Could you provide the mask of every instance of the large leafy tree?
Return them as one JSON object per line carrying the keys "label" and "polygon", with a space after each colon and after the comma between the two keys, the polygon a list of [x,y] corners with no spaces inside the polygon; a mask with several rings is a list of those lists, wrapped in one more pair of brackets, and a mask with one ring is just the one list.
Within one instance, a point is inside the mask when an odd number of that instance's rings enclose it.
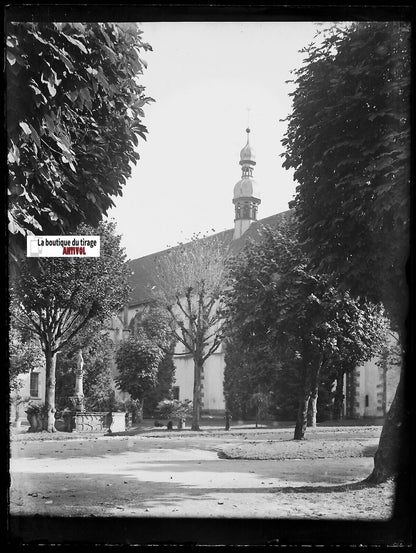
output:
{"label": "large leafy tree", "polygon": [[38,339],[32,333],[22,332],[14,325],[9,328],[9,385],[10,391],[18,393],[23,384],[21,376],[34,370],[42,370],[44,367],[45,359]]}
{"label": "large leafy tree", "polygon": [[84,362],[82,379],[86,410],[104,410],[111,401],[114,386],[111,371],[111,367],[114,356],[114,345],[102,323],[93,320],[72,339],[57,357],[56,370],[56,389],[57,403],[60,407],[73,406],[68,401],[68,397],[74,397],[77,363],[79,351],[81,350]]}
{"label": "large leafy tree", "polygon": [[[352,358],[357,366],[375,354],[384,336],[384,322],[380,308],[372,303],[353,299],[348,292],[341,292],[332,286],[327,275],[311,274],[308,270],[308,260],[299,246],[293,229],[290,224],[279,229],[265,228],[262,232],[262,240],[248,246],[232,265],[230,275],[230,288],[227,301],[233,340],[244,351],[250,351],[253,359],[258,351],[260,358],[264,358],[264,348],[268,348],[269,359],[275,355],[283,369],[287,367],[298,380],[299,399],[297,420],[294,439],[303,439],[307,424],[308,407],[312,408],[312,418],[315,425],[319,384],[334,364]],[[278,363],[265,365],[275,373],[278,369]]]}
{"label": "large leafy tree", "polygon": [[256,398],[261,398],[260,394],[271,392],[273,399],[273,407],[280,405],[280,392],[282,388],[282,382],[280,375],[281,364],[275,353],[267,342],[267,338],[263,341],[260,333],[256,334],[256,341],[255,346],[251,340],[247,343],[240,332],[240,328],[233,327],[233,331],[230,330],[224,345],[225,353],[224,386],[224,392],[227,408],[234,418],[238,417],[244,419],[255,416],[256,412],[253,395],[257,394]]}
{"label": "large leafy tree", "polygon": [[15,254],[24,243],[22,239],[28,232],[48,234],[67,233],[83,222],[96,226],[113,203],[112,197],[121,195],[123,186],[139,156],[136,149],[139,137],[146,138],[146,128],[142,123],[143,107],[149,100],[139,79],[145,63],[140,57],[141,52],[152,48],[141,39],[141,32],[136,24],[116,23],[22,23],[10,22],[7,29],[7,134],[9,181],[9,229],[11,233],[11,251]]}
{"label": "large leafy tree", "polygon": [[158,365],[156,379],[156,385],[147,393],[145,402],[143,407],[144,409],[144,416],[154,416],[158,403],[163,400],[172,397],[172,389],[175,379],[175,367],[173,359],[173,352],[164,353],[164,354]]}
{"label": "large leafy tree", "polygon": [[[398,332],[403,346],[408,296],[405,269],[409,248],[410,134],[410,27],[406,22],[359,22],[344,28],[335,28],[319,43],[306,48],[304,65],[295,71],[295,87],[292,112],[288,119],[288,130],[283,143],[286,147],[284,167],[294,168],[294,177],[298,184],[294,205],[299,222],[299,236],[315,267],[339,274],[339,283],[354,294],[384,303],[394,329]],[[405,453],[399,454],[400,438],[404,430],[402,400],[404,383],[402,374],[395,398],[383,429],[371,479],[377,482],[396,474],[406,459]]]}
{"label": "large leafy tree", "polygon": [[85,361],[84,393],[86,399],[85,404],[87,410],[102,410],[105,405],[110,401],[113,395],[114,385],[111,369],[115,353],[114,350],[114,345],[107,333],[99,332],[88,345],[83,347],[83,353]]}
{"label": "large leafy tree", "polygon": [[[277,419],[287,421],[296,420],[300,389],[300,382],[299,363],[294,357],[292,352],[277,351],[270,343],[270,336],[266,334],[263,343],[260,336],[256,333],[256,341],[248,344],[241,338],[238,328],[226,342],[224,378],[224,390],[227,406],[233,416],[245,419],[254,417],[256,413],[252,406],[256,404],[256,398],[262,399],[262,395],[268,394],[269,402],[268,413]],[[332,409],[329,405],[332,385],[337,375],[338,364],[329,368],[318,382],[318,388],[309,403],[308,418],[308,426],[315,426],[318,415],[321,419],[328,418],[332,413]]]}
{"label": "large leafy tree", "polygon": [[159,365],[163,357],[162,350],[146,336],[144,332],[140,332],[135,336],[131,336],[126,340],[120,343],[116,352],[116,362],[118,374],[115,380],[119,389],[130,394],[133,400],[138,400],[140,403],[140,410],[143,411],[143,403],[147,394],[157,385],[157,373]]}
{"label": "large leafy tree", "polygon": [[148,415],[153,415],[156,409],[157,405],[160,401],[171,397],[175,368],[173,360],[173,354],[175,343],[172,331],[170,318],[166,310],[160,308],[152,304],[148,304],[133,318],[129,326],[131,335],[137,339],[144,335],[146,339],[155,346],[160,349],[160,359],[158,363],[155,383],[146,390],[145,399],[143,406],[144,413]]}
{"label": "large leafy tree", "polygon": [[22,329],[33,332],[39,339],[45,356],[46,370],[46,392],[45,403],[47,414],[45,429],[50,432],[54,431],[56,367],[56,356],[92,321],[105,322],[126,303],[129,291],[128,280],[129,276],[124,251],[120,246],[120,236],[114,235],[114,223],[101,223],[96,229],[82,224],[76,233],[88,235],[101,234],[100,258],[27,258],[21,262],[19,278],[14,281],[11,287],[12,315],[15,325]]}
{"label": "large leafy tree", "polygon": [[294,177],[298,184],[294,205],[299,223],[299,237],[312,260],[319,269],[342,274],[345,286],[357,295],[364,295],[376,301],[383,300],[395,325],[402,324],[407,302],[405,267],[408,250],[410,178],[410,27],[400,22],[357,23],[346,29],[336,29],[320,44],[305,49],[306,59],[303,66],[294,72],[296,77],[292,112],[288,119],[288,129],[283,143],[286,147],[284,167],[294,169]]}
{"label": "large leafy tree", "polygon": [[183,346],[182,352],[176,352],[176,355],[191,355],[194,362],[193,405],[192,430],[199,430],[201,403],[201,378],[206,360],[219,349],[223,339],[226,321],[223,315],[223,305],[226,276],[227,245],[216,235],[209,237],[201,237],[197,235],[188,243],[180,245],[167,251],[156,260],[156,269],[157,275],[154,293],[159,305],[167,311],[172,323],[174,339]]}

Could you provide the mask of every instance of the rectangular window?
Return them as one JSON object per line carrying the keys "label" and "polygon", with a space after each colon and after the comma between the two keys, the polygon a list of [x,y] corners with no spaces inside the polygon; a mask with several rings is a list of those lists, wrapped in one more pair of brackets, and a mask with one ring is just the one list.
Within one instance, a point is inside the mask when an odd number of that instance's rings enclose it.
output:
{"label": "rectangular window", "polygon": [[30,396],[33,397],[39,397],[39,373],[32,372],[31,374],[30,372]]}
{"label": "rectangular window", "polygon": [[178,400],[179,400],[179,386],[174,386],[172,389],[172,393],[173,399]]}
{"label": "rectangular window", "polygon": [[369,405],[369,397],[367,394],[365,397],[365,407],[368,407]]}

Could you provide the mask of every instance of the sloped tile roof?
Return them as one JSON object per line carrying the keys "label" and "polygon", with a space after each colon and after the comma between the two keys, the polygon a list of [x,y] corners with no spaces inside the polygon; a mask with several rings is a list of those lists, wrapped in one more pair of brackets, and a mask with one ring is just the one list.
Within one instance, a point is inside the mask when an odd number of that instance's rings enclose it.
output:
{"label": "sloped tile roof", "polygon": [[[155,285],[155,277],[156,263],[157,259],[167,254],[173,248],[169,248],[128,262],[131,272],[130,285],[132,289],[129,302],[130,307],[150,302],[153,298],[153,294],[152,290]],[[278,227],[284,220],[289,218],[292,210],[288,210],[260,220],[252,224],[249,228],[239,239],[233,240],[234,229],[229,229],[213,235],[218,239],[223,241],[225,245],[229,244],[230,253],[235,256],[241,251],[249,239],[256,241],[260,236],[260,229],[265,226]]]}

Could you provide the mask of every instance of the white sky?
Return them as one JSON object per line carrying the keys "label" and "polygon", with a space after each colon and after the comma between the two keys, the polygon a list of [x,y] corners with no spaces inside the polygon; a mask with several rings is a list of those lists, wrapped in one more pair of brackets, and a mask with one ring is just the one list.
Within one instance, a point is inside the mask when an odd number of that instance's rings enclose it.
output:
{"label": "white sky", "polygon": [[141,53],[149,65],[142,78],[147,94],[157,101],[146,106],[144,123],[149,131],[146,143],[140,139],[139,150],[141,158],[133,169],[132,177],[125,186],[123,196],[115,199],[116,207],[109,211],[108,217],[116,220],[118,233],[123,235],[122,244],[131,260],[189,239],[194,232],[217,232],[234,227],[233,187],[240,178],[239,153],[246,142],[247,108],[250,108],[250,142],[255,151],[257,164],[253,176],[260,186],[262,203],[259,207],[258,219],[286,210],[296,190],[291,173],[282,168],[282,140],[286,124],[278,121],[290,114],[291,102],[289,94],[293,86],[284,82],[292,77],[289,71],[300,66],[304,55],[298,51],[312,41],[318,27],[312,22],[148,22],[140,24],[144,41],[151,44],[153,52]]}

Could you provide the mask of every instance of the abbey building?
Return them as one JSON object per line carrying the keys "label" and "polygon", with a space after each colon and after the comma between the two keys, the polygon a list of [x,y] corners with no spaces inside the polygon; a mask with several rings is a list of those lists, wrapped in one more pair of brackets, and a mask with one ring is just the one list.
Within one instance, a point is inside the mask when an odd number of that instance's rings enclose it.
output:
{"label": "abbey building", "polygon": [[[260,203],[260,188],[253,176],[256,163],[254,151],[250,142],[250,129],[246,128],[246,143],[240,153],[241,178],[234,186],[232,201],[234,205],[234,227],[214,235],[228,247],[233,255],[237,255],[243,248],[249,238],[258,239],[260,228],[264,225],[277,227],[292,214],[289,210],[263,219],[257,220]],[[380,417],[384,416],[393,398],[397,378],[393,374],[388,375],[385,367],[381,366],[375,359],[356,370],[344,380],[343,392],[346,396],[342,408],[344,416],[351,418],[364,417]],[[113,339],[116,344],[128,337],[133,319],[151,304],[153,300],[152,290],[155,286],[156,257],[165,254],[161,251],[130,261],[132,294],[129,303],[118,317],[114,319],[112,330]],[[202,382],[202,412],[210,415],[221,414],[225,411],[223,384],[225,363],[223,348],[221,347],[205,361]],[[193,360],[190,354],[186,356],[184,347],[179,344],[175,352],[175,373],[174,396],[178,399],[192,399],[193,391]]]}
{"label": "abbey building", "polygon": [[[213,235],[226,246],[232,255],[238,255],[249,239],[256,241],[260,236],[259,229],[264,225],[279,227],[285,219],[291,217],[291,210],[258,220],[258,213],[261,203],[260,188],[253,176],[256,163],[254,151],[250,142],[250,129],[246,129],[246,143],[240,154],[241,178],[234,186],[232,200],[234,207],[234,227]],[[390,363],[382,359],[373,359],[362,366],[358,367],[347,376],[342,383],[343,402],[341,402],[341,412],[344,417],[349,418],[367,417],[372,418],[385,416],[393,399],[399,377],[399,364]],[[131,276],[130,285],[132,289],[129,303],[112,321],[110,336],[115,346],[128,337],[135,318],[152,305],[154,299],[153,290],[156,284],[156,258],[164,255],[169,249],[129,261]],[[223,385],[225,363],[223,350],[221,345],[205,362],[202,380],[202,414],[223,415],[225,408]],[[179,344],[175,352],[175,380],[173,392],[177,399],[193,399],[193,360]],[[40,369],[21,375],[22,385],[19,396],[36,403],[44,401],[46,377],[45,370]],[[127,399],[128,395],[117,391],[117,395],[122,399]],[[25,417],[22,406],[20,416]],[[115,377],[115,363],[113,369]],[[16,410],[12,404],[12,411]]]}

